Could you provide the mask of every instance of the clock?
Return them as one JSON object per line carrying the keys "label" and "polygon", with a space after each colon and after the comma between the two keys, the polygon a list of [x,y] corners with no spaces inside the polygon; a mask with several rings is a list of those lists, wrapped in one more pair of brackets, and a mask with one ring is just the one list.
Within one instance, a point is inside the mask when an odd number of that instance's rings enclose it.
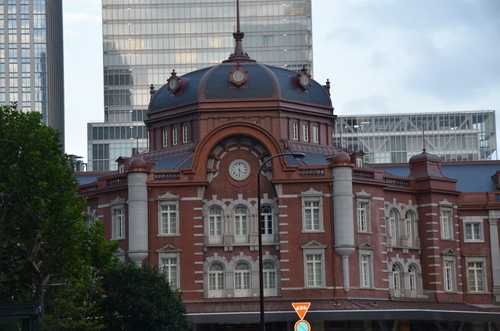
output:
{"label": "clock", "polygon": [[235,159],[230,163],[229,168],[229,173],[231,177],[235,180],[240,181],[244,180],[248,178],[250,174],[250,166],[247,161],[246,161],[242,159]]}
{"label": "clock", "polygon": [[168,85],[169,85],[170,90],[176,91],[175,90],[177,89],[178,85],[178,80],[175,78],[174,78],[170,80]]}
{"label": "clock", "polygon": [[304,86],[309,86],[310,81],[309,77],[305,74],[302,74],[300,77],[300,83]]}
{"label": "clock", "polygon": [[242,70],[237,70],[232,73],[232,77],[235,82],[240,82],[244,80],[245,76],[245,75]]}
{"label": "clock", "polygon": [[238,88],[242,87],[247,82],[248,78],[248,71],[243,68],[238,64],[237,64],[235,68],[234,68],[229,72],[230,74],[230,82]]}

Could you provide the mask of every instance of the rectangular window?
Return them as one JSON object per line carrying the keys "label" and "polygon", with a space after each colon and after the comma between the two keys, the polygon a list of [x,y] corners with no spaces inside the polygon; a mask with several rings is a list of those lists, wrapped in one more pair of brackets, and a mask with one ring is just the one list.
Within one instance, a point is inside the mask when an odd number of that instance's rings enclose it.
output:
{"label": "rectangular window", "polygon": [[371,255],[365,254],[364,254],[360,256],[360,286],[363,287],[370,287],[372,286],[371,275]]}
{"label": "rectangular window", "polygon": [[248,233],[247,220],[247,211],[246,207],[237,207],[235,210],[235,216],[234,214],[235,220],[235,235],[247,235]]}
{"label": "rectangular window", "polygon": [[454,260],[450,259],[445,259],[443,269],[444,291],[454,291],[455,288],[454,283],[455,283],[454,278],[454,271],[455,273],[454,266]]}
{"label": "rectangular window", "polygon": [[113,209],[113,217],[114,235],[114,239],[121,239],[125,238],[125,220],[124,209],[122,208],[115,208],[117,209]]}
{"label": "rectangular window", "polygon": [[441,223],[441,239],[449,240],[453,239],[453,229],[452,214],[451,209],[446,208],[442,208],[440,213],[441,213],[440,219]]}
{"label": "rectangular window", "polygon": [[309,126],[305,124],[303,126],[302,124],[303,132],[303,140],[305,141],[309,141]]}
{"label": "rectangular window", "polygon": [[323,286],[322,275],[322,268],[323,270],[322,262],[322,258],[321,254],[311,254],[306,256],[306,267],[307,285],[312,287],[317,286]]}
{"label": "rectangular window", "polygon": [[168,145],[168,130],[163,130],[163,147],[167,147]]}
{"label": "rectangular window", "polygon": [[222,234],[222,220],[221,209],[219,208],[211,208],[209,212],[209,235],[212,236],[221,236]]}
{"label": "rectangular window", "polygon": [[472,292],[483,292],[484,290],[484,277],[483,262],[469,262],[467,263],[468,273],[468,277],[469,291]]}
{"label": "rectangular window", "polygon": [[320,208],[320,203],[317,199],[313,201],[304,201],[304,231],[321,231]]}
{"label": "rectangular window", "polygon": [[464,224],[464,241],[467,242],[481,242],[484,240],[483,237],[482,221],[476,219],[472,220],[472,218],[466,217],[463,224]]}
{"label": "rectangular window", "polygon": [[179,141],[178,138],[179,140],[178,134],[178,130],[177,128],[173,128],[172,133],[172,143],[173,145],[177,145]]}
{"label": "rectangular window", "polygon": [[189,135],[188,126],[183,126],[182,129],[182,141],[183,143],[187,143],[189,140]]}
{"label": "rectangular window", "polygon": [[313,142],[315,143],[319,143],[319,128],[317,126],[313,126]]}
{"label": "rectangular window", "polygon": [[161,226],[160,233],[163,234],[176,234],[177,232],[177,219],[178,221],[177,212],[177,207],[174,203],[169,205],[162,205],[161,208]]}
{"label": "rectangular window", "polygon": [[292,123],[292,140],[298,140],[298,124],[296,123]]}
{"label": "rectangular window", "polygon": [[370,230],[369,217],[369,202],[367,201],[358,201],[357,204],[357,214],[358,228],[358,232],[369,232]]}
{"label": "rectangular window", "polygon": [[166,277],[168,281],[171,288],[173,289],[177,289],[179,288],[178,279],[178,269],[177,258],[173,257],[171,258],[162,258],[162,270]]}

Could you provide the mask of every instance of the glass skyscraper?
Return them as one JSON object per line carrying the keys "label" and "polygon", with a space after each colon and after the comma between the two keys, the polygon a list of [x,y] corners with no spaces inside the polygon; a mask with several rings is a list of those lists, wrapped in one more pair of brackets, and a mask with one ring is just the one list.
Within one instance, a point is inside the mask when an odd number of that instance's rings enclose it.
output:
{"label": "glass skyscraper", "polygon": [[61,132],[61,141],[64,142],[64,91],[63,68],[62,0],[2,0],[0,4],[0,104],[8,104],[17,102],[20,109],[24,111],[36,111],[42,113],[44,123],[48,124]]}
{"label": "glass skyscraper", "polygon": [[[144,150],[147,145],[147,131],[144,124],[152,83],[157,88],[164,84],[173,70],[179,75],[220,63],[234,51],[234,41],[232,33],[236,31],[236,0],[103,0],[104,103],[105,107],[104,123],[88,123],[88,170],[116,170],[115,160],[121,156],[127,157]],[[241,31],[246,34],[243,41],[244,49],[251,58],[262,63],[298,71],[304,67],[312,73],[312,37],[311,0],[240,0]]]}
{"label": "glass skyscraper", "polygon": [[355,151],[362,150],[365,154],[365,162],[370,163],[406,163],[413,155],[420,154],[424,148],[430,153],[437,155],[444,161],[474,161],[495,159],[495,153],[497,148],[495,124],[495,111],[473,111],[430,113],[341,116],[337,117],[337,144]]}

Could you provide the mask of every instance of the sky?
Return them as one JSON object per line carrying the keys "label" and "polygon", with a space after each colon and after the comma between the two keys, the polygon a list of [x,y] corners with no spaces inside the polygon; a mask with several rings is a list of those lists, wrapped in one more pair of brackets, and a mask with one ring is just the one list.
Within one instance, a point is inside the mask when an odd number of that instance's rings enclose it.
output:
{"label": "sky", "polygon": [[[500,110],[500,0],[312,0],[314,79],[323,85],[329,79],[331,86],[332,102],[337,115],[465,111],[470,110]],[[103,91],[101,0],[64,0],[64,43],[66,134],[66,153],[82,156],[87,160],[87,122],[104,121]],[[497,116],[497,127],[500,127],[500,112]]]}

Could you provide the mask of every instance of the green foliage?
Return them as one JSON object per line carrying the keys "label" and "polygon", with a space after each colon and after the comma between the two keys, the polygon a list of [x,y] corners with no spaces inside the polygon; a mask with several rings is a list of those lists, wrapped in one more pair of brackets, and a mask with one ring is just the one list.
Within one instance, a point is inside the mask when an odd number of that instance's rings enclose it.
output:
{"label": "green foliage", "polygon": [[148,330],[190,330],[185,308],[178,294],[171,289],[166,278],[157,268],[150,265],[139,267],[133,263],[117,265],[103,272],[103,289],[106,296],[100,301],[100,306],[105,313],[104,318],[108,326],[107,330],[132,330],[137,331]]}
{"label": "green foliage", "polygon": [[[63,153],[58,132],[42,123],[42,115],[36,112],[25,113],[17,110],[14,104],[7,106],[0,106],[0,302],[30,302],[40,305],[43,289],[47,292],[45,300],[46,308],[46,323],[51,317],[74,318],[88,316],[90,311],[69,314],[91,305],[99,296],[99,287],[95,280],[100,270],[108,266],[114,259],[112,255],[117,246],[105,242],[102,224],[88,219],[83,212],[83,202],[77,196],[78,184],[67,161],[67,156]],[[50,283],[65,283],[66,285],[56,291]],[[63,300],[56,293],[68,296]],[[81,295],[90,291],[91,295]]]}

